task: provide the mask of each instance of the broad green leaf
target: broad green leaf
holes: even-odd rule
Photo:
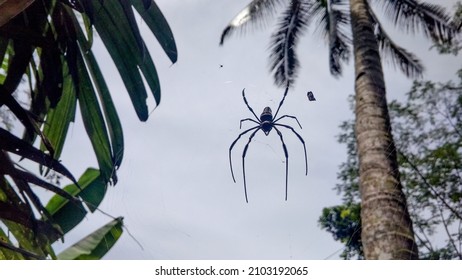
[[[56,223],[61,229],[64,234],[68,232],[78,225],[83,219],[86,215],[87,211],[83,207],[82,203],[71,202],[66,204],[56,212],[52,213],[53,223]],[[52,242],[56,241],[56,239],[51,239]],[[48,204],[47,207],[48,209]]]
[[[123,231],[123,218],[119,217],[84,238],[70,247],[66,249],[58,255],[58,259],[65,260],[98,260],[102,258],[112,247],[120,237]]]
[[[62,196],[54,195],[47,205],[46,208],[52,216],[53,222],[59,225],[64,234],[68,232],[80,223],[86,215],[87,211],[83,207],[82,203],[72,202],[61,197]],[[69,186],[68,186],[63,189],[70,193],[74,190]],[[75,189],[79,190],[75,185],[71,185]],[[53,239],[51,241],[53,242],[57,239]]]
[[[77,101],[75,91],[72,83],[72,79],[69,75],[65,77],[63,87],[63,95],[60,101],[54,109],[50,109],[47,115],[43,130],[45,136],[54,148],[54,158],[59,159],[64,145],[70,123],[74,121]],[[41,149],[42,150],[46,149],[45,148],[42,142]]]
[[[91,212],[95,212],[102,201],[106,193],[107,189],[107,182],[100,175],[92,181],[87,185],[87,187],[82,190],[79,195],[84,201],[84,202],[90,210]],[[93,172],[97,172],[99,174],[99,170],[93,170]]]
[[[104,179],[108,181],[112,178],[113,182],[116,183],[117,179],[115,175],[113,162],[112,160],[110,143],[104,119],[90,78],[85,64],[80,53],[77,56],[77,64],[79,75],[79,93],[78,97],[80,109],[84,125],[93,147],[100,169],[100,171]]]
[[[27,158],[38,163],[54,170],[60,173],[65,176],[71,180],[75,183],[76,181],[72,174],[61,163],[45,153],[32,146],[24,140],[18,138],[4,129],[0,128],[0,147],[5,150],[16,154],[22,157]]]
[[[88,168],[79,179],[79,183],[80,189],[74,184],[69,185],[64,187],[63,190],[74,196],[79,196],[84,200],[91,211],[94,212],[103,199],[107,189],[105,182],[100,176],[99,170],[91,168]],[[86,213],[81,204],[78,205],[60,196],[56,195],[50,199],[45,208],[49,211],[53,218],[53,220],[59,224],[65,233],[68,228],[71,229],[77,225],[84,217]],[[64,223],[68,223],[67,226],[63,226]]]
[[[173,64],[177,61],[177,50],[173,34],[166,20],[161,11],[155,2],[151,0],[151,5],[146,10],[145,0],[131,0],[131,2],[153,33],[160,44]]]
[[[92,168],[88,168],[79,179],[80,190],[75,184],[68,185],[62,189],[73,196],[80,196],[84,201],[89,209],[94,212],[104,198],[107,188],[105,181],[100,176],[99,170]],[[52,216],[54,222],[55,222],[60,226],[64,233],[66,233],[72,229],[80,223],[86,215],[87,211],[83,207],[82,203],[76,203],[68,200],[58,195],[54,195],[49,201],[45,208],[49,211]]]

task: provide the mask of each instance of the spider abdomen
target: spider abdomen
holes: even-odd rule
[[[261,123],[260,124],[261,128],[265,134],[266,135],[268,135],[271,130],[273,126],[273,118],[272,111],[270,107],[265,107],[261,115],[260,114],[260,119]]]
[[[266,135],[268,135],[271,130],[273,126],[273,123],[270,121],[265,121],[261,123],[261,128],[265,134]]]

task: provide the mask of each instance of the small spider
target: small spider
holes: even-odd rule
[[[234,140],[229,149],[229,156],[231,173],[234,182],[236,182],[233,170],[231,157],[231,153],[234,146],[241,137],[251,131],[253,131],[250,135],[249,139],[243,150],[242,158],[243,176],[245,196],[246,202],[248,203],[245,172],[245,158],[249,145],[253,138],[260,129],[265,133],[266,137],[274,127],[281,141],[286,161],[286,179],[285,200],[287,200],[288,180],[288,152],[281,131],[276,127],[283,127],[291,130],[296,135],[303,145],[305,156],[306,175],[307,175],[308,169],[306,149],[305,143],[302,137],[289,125],[278,123],[278,121],[284,118],[291,118],[296,120],[301,129],[302,128],[298,120],[295,116],[288,115],[284,115],[278,118],[276,118],[288,92],[288,87],[287,87],[277,110],[273,118],[272,112],[270,107],[265,107],[259,119],[254,111],[250,106],[245,96],[245,88],[242,92],[243,99],[248,108],[255,118],[256,119],[248,118],[240,120],[240,128],[242,128],[242,123],[245,121],[250,121],[255,123],[258,125],[244,131]]]

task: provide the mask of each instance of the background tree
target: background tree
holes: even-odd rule
[[[392,62],[401,69],[406,76],[413,77],[421,75],[423,67],[416,57],[394,43],[385,31],[369,0],[292,0],[288,1],[270,0],[254,0],[232,20],[222,33],[221,45],[234,30],[246,28],[250,23],[257,23],[274,14],[279,4],[286,3],[284,12],[280,18],[277,30],[272,34],[270,64],[276,85],[283,86],[294,83],[299,63],[295,51],[297,40],[312,20],[316,20],[327,40],[330,52],[329,59],[331,74],[338,77],[342,72],[342,63],[348,61],[351,47],[353,48],[355,66],[356,118],[355,133],[358,148],[361,202],[362,238],[366,259],[413,259],[418,257],[411,224],[397,169],[397,159],[390,126],[383,73],[379,51],[389,56]],[[398,0],[388,1],[382,0],[384,14],[403,30],[412,32],[421,31],[429,38],[436,42],[450,44],[456,28],[441,7],[412,0]],[[351,34],[347,31],[350,26]]]
[[[421,259],[462,259],[462,234],[460,230],[462,225],[462,68],[458,74],[458,83],[450,82],[444,84],[427,81],[415,82],[405,102],[394,101],[389,104],[391,120],[398,152],[399,170],[412,222]],[[339,137],[339,142],[347,145],[348,160],[340,166],[338,192],[342,194],[344,204],[324,209],[319,221],[321,227],[331,233],[335,239],[345,244],[341,257],[347,259],[364,257],[361,238],[357,233],[361,227],[359,216],[360,205],[359,198],[357,148],[354,137],[354,121],[346,121],[341,126],[342,132]]]
[[[116,171],[122,163],[124,148],[122,128],[107,85],[91,49],[95,29],[101,38],[117,68],[129,94],[137,115],[142,122],[148,120],[147,91],[144,85],[144,79],[158,105],[161,97],[159,80],[154,64],[139,31],[135,14],[136,10],[153,33],[172,62],[176,62],[177,52],[173,35],[165,19],[155,2],[151,0],[128,0],[110,1],[88,0],[9,0],[0,2],[0,59],[1,63],[0,80],[0,108],[6,107],[25,129],[22,137],[0,127],[0,258],[12,259],[31,258],[79,258],[88,259],[101,258],[112,246],[122,233],[122,217],[116,218],[56,257],[51,245],[83,220],[88,211],[95,212],[106,192],[108,184],[117,184]],[[78,181],[59,160],[70,123],[74,121],[77,108],[79,108],[87,134],[91,142],[100,169],[88,168]],[[73,183],[63,188],[44,179],[51,169],[68,179]],[[57,193],[45,206],[31,185]],[[25,159],[39,164],[41,176],[26,170],[19,163],[19,159]],[[24,95],[20,92],[30,94],[28,105],[21,102]]]

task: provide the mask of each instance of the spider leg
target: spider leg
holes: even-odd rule
[[[247,204],[248,202],[247,192],[246,185],[245,168],[245,158],[249,145],[251,141],[255,135],[261,128],[259,126],[250,136],[248,141],[244,149],[242,156],[243,175],[243,177],[244,185],[245,197]]]
[[[259,126],[256,126],[246,130],[240,134],[239,135],[232,143],[229,149],[229,155],[230,167],[233,180],[236,183],[233,171],[231,156],[231,153],[234,146],[241,137],[242,136],[252,130],[255,129],[259,128]]]
[[[285,195],[285,199],[287,202],[288,186],[288,151],[284,141],[283,138],[281,131],[275,127],[274,128],[278,134],[282,143],[283,148],[285,156],[286,162],[286,177],[285,184],[286,182]]]
[[[274,115],[273,119],[276,119],[278,113],[280,108],[282,105],[285,99],[288,92],[289,86],[289,85],[288,83],[284,93],[283,97],[278,107],[278,109],[277,109],[275,114]]]
[[[273,121],[274,123],[284,118],[289,117],[287,118],[292,118],[296,120],[300,128],[302,129],[302,127],[298,120],[295,116],[288,115],[284,115],[282,116],[277,119]]]
[[[258,121],[259,119],[259,118],[255,113],[253,109],[252,109],[248,103],[248,102],[245,96],[245,87],[242,92],[243,97],[244,101],[248,108]]]
[[[245,121],[251,121],[259,125],[260,125],[260,122],[258,122],[250,118],[248,118],[240,120],[240,130],[242,126],[242,123]]]
[[[305,143],[302,137],[290,126],[282,124],[274,124],[275,126],[279,126],[287,128],[291,130],[299,139],[302,142],[304,150],[305,156],[306,176],[307,175],[308,169],[307,159],[307,155]]]

